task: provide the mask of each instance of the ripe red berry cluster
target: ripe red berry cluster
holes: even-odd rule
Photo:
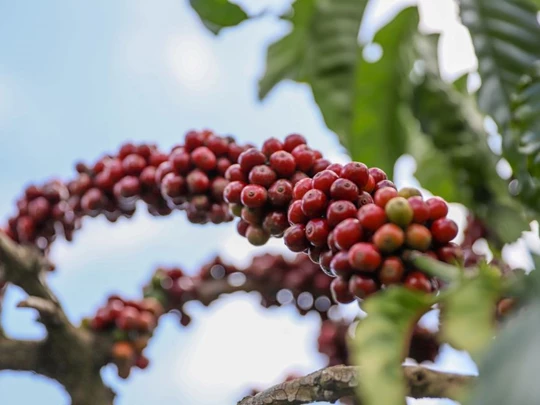
[[[290,203],[293,199],[295,185],[303,179],[313,176],[330,165],[320,152],[309,148],[306,144],[305,138],[297,134],[291,134],[282,142],[275,138],[271,138],[264,143],[261,150],[251,148],[245,151],[239,156],[238,163],[233,165],[227,170],[226,177],[230,182],[225,189],[224,198],[230,205],[232,213],[237,216],[241,217],[237,227],[239,234],[247,238],[250,243],[256,246],[264,245],[271,236],[280,238],[288,228],[287,211]]]
[[[322,322],[320,333],[318,339],[318,351],[328,357],[330,366],[342,364],[352,364],[349,358],[348,343],[347,345],[348,335],[355,332],[351,330],[351,324],[341,321],[326,320]],[[416,325],[413,331],[409,348],[408,357],[413,359],[420,363],[426,361],[434,361],[439,352],[440,346],[437,340],[435,333],[418,325]]]
[[[191,131],[186,134],[184,145],[174,147],[169,154],[159,151],[155,145],[145,144],[136,145],[129,143],[122,145],[116,154],[103,156],[93,165],[78,163],[76,167],[79,176],[64,185],[61,181],[51,181],[41,187],[29,186],[17,203],[18,213],[9,220],[6,232],[14,240],[21,243],[32,243],[45,250],[54,240],[60,224],[67,241],[72,239],[74,230],[80,227],[80,220],[84,215],[93,217],[103,214],[109,221],[114,222],[121,217],[130,217],[134,214],[137,202],[142,199],[146,204],[151,215],[168,215],[174,209],[185,210],[190,221],[194,223],[221,223],[233,219],[223,198],[223,192],[228,183],[225,177],[226,171],[246,148],[237,145],[231,137],[220,137],[209,131]]]
[[[204,304],[208,305],[225,293],[231,293],[237,291],[257,291],[261,296],[261,304],[265,307],[294,304],[302,315],[312,310],[318,311],[324,319],[332,305],[329,291],[331,279],[319,271],[319,267],[311,261],[304,255],[300,255],[292,262],[279,255],[263,254],[254,258],[248,267],[241,269],[227,264],[218,256],[201,267],[200,271],[193,276],[188,276],[181,268],[159,268],[155,273],[150,284],[145,287],[144,291],[145,297],[153,297],[162,302],[166,310],[179,313],[181,323],[186,326],[191,319],[182,308],[187,301],[196,300]]]
[[[128,377],[133,366],[143,369],[147,367],[148,360],[142,353],[157,324],[158,319],[164,312],[163,307],[159,301],[153,298],[145,298],[139,301],[125,300],[115,295],[109,297],[105,305],[98,309],[94,317],[85,319],[82,323],[97,332],[110,334],[115,342],[112,348],[112,360],[118,367],[118,375],[124,378]]]

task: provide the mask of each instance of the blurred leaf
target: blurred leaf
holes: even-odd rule
[[[468,94],[468,81],[469,73],[465,73],[454,81],[453,84],[454,88],[459,92],[463,94]]]
[[[496,233],[503,243],[513,243],[521,236],[522,232],[530,229],[529,221],[524,215],[522,211],[517,207],[513,205],[493,204],[488,207],[487,214],[487,218],[491,218],[490,227],[495,230]]]
[[[440,302],[441,306],[441,327],[440,334],[442,341],[449,343],[458,350],[466,350],[475,358],[487,348],[494,335],[495,329],[495,313],[494,309],[500,296],[502,280],[499,270],[485,265],[480,267],[478,274],[469,279],[464,279],[443,295]]]
[[[479,366],[480,378],[467,405],[529,405],[538,403],[540,396],[540,384],[538,384],[538,376],[540,372],[540,321],[540,270],[540,260],[535,257],[537,269],[530,274],[531,279],[532,299],[528,306],[517,312],[515,316],[509,319]]]
[[[276,84],[285,79],[289,79],[301,82],[305,80],[306,72],[305,70],[309,68],[309,58],[308,54],[311,50],[313,39],[312,26],[315,22],[316,16],[316,0],[297,0],[293,3],[292,10],[292,16],[288,20],[293,24],[291,32],[272,44],[268,48],[267,55],[266,70],[259,82],[259,98],[263,100]]]
[[[226,0],[190,0],[190,4],[199,16],[206,28],[216,35],[218,34],[222,28],[235,26],[248,19],[247,14],[243,11],[241,7]]]
[[[408,351],[408,340],[419,318],[428,311],[433,303],[433,297],[419,292],[396,286],[369,298],[364,302],[363,309],[369,314],[358,325],[352,347],[354,363],[360,366],[362,370],[362,377],[359,384],[359,394],[364,405],[379,405],[383,404],[394,405],[405,404],[406,387],[402,371],[401,365]]]
[[[527,1],[517,0],[496,1],[492,0],[461,0],[460,5],[462,22],[470,31],[479,64],[479,72],[482,79],[482,85],[478,92],[480,108],[492,117],[502,127],[506,126],[510,118],[510,96],[515,90],[521,76],[527,72],[534,61],[540,59],[540,27],[537,17],[537,8]]]

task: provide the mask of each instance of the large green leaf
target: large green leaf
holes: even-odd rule
[[[394,287],[367,299],[362,308],[369,314],[358,325],[352,345],[353,362],[361,367],[362,375],[359,385],[358,393],[364,405],[379,405],[383,404],[394,405],[405,404],[406,388],[401,365],[406,355],[408,348],[408,339],[419,318],[429,310],[434,300],[432,296],[400,287]]]
[[[494,335],[495,319],[495,305],[500,296],[502,283],[500,274],[498,270],[485,265],[480,267],[478,273],[475,277],[463,280],[455,285],[452,289],[443,294],[443,298],[440,302],[441,306],[441,339],[459,350],[467,350],[474,358],[485,351]]]
[[[503,127],[507,124],[510,118],[510,97],[515,90],[521,76],[527,72],[534,61],[540,59],[540,26],[537,19],[537,8],[525,0],[461,0],[461,19],[470,32],[478,60],[479,70],[482,80],[482,85],[478,92],[480,107],[487,113],[492,116],[497,123]]]
[[[267,69],[260,82],[259,95],[263,99],[277,83],[285,79],[308,83],[328,127],[337,134],[341,142],[348,150],[353,159],[360,160],[371,166],[379,166],[391,174],[395,160],[405,152],[406,138],[400,115],[400,106],[410,87],[408,76],[413,61],[406,55],[413,35],[416,31],[418,23],[418,13],[416,8],[407,8],[377,33],[373,41],[384,49],[381,59],[373,63],[365,61],[362,56],[362,50],[358,43],[358,34],[367,0],[297,0],[294,4],[293,14],[290,19],[293,24],[292,31],[269,47],[267,58]]]
[[[236,26],[248,18],[247,14],[237,5],[229,2],[228,0],[190,0],[191,7],[196,11],[205,27],[213,33],[217,35],[222,28]]]

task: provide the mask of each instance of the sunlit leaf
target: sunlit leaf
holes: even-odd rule
[[[226,0],[190,0],[190,4],[199,16],[202,22],[208,30],[217,35],[222,28],[235,26],[248,19],[247,14],[243,11],[241,7]]]

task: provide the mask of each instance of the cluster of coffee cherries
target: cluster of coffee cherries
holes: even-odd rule
[[[330,298],[330,287],[331,279],[321,272],[318,267],[306,255],[298,255],[294,260],[288,260],[280,255],[263,254],[255,257],[247,267],[240,269],[223,261],[220,257],[216,257],[202,266],[194,276],[187,275],[185,271],[177,267],[161,267],[157,269],[151,281],[144,289],[145,296],[154,298],[162,302],[166,310],[179,314],[182,325],[187,326],[192,318],[184,312],[184,304],[189,301],[196,300],[207,306],[222,295],[239,291],[257,291],[261,297],[261,305],[267,307],[294,304],[301,314],[305,314],[315,309],[325,319],[333,305]]]
[[[342,364],[351,364],[347,341],[355,332],[351,329],[356,324],[342,321],[336,321],[328,319],[323,321],[318,339],[318,351],[328,357],[330,366]],[[427,361],[433,362],[439,353],[440,345],[436,337],[436,333],[429,330],[416,324],[411,337],[410,345],[407,357],[413,359],[419,363]],[[357,321],[362,323],[362,320]]]
[[[231,137],[219,136],[210,131],[189,131],[185,136],[184,144],[173,147],[169,153],[162,152],[155,145],[126,143],[115,154],[105,155],[92,165],[81,163],[76,164],[77,177],[65,184],[57,180],[49,182],[40,187],[32,185],[26,188],[24,195],[17,202],[18,213],[9,220],[6,232],[16,242],[36,245],[44,250],[52,243],[60,228],[68,241],[72,239],[74,231],[79,228],[81,217],[103,215],[113,223],[121,217],[129,218],[134,214],[137,202],[141,200],[146,203],[149,213],[155,216],[168,215],[175,209],[185,210],[190,221],[194,223],[220,223],[233,220],[222,193],[229,182],[225,177],[228,168],[238,161],[239,156],[247,147],[238,146]]]
[[[119,376],[126,379],[129,375],[133,366],[144,370],[150,362],[142,353],[157,325],[158,318],[165,312],[161,303],[153,298],[146,298],[136,301],[123,299],[116,295],[108,297],[106,304],[98,309],[94,317],[85,319],[82,324],[98,333],[106,333],[114,339],[111,353],[113,362],[117,365]]]

